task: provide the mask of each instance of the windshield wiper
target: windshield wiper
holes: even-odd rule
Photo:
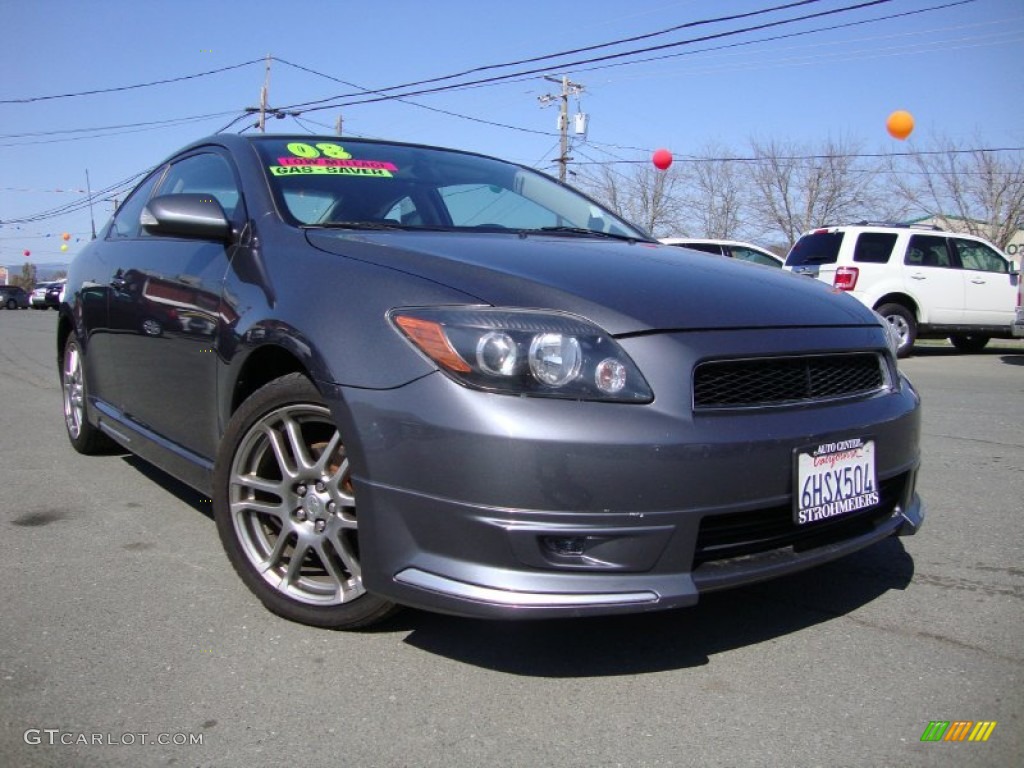
[[[535,231],[539,232],[573,234],[592,236],[635,242],[642,238],[612,232],[608,232],[581,227],[567,226],[546,226],[533,230],[522,230],[523,233],[528,234]]]
[[[399,223],[379,220],[354,220],[350,221],[334,221],[320,222],[303,225],[306,228],[331,228],[365,230],[382,230],[405,229],[406,227]]]

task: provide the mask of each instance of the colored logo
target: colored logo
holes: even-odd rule
[[[960,742],[964,741],[979,742],[987,741],[997,725],[997,721],[930,721],[919,740],[923,742],[954,741]]]

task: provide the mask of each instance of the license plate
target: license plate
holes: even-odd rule
[[[857,438],[819,445],[808,451],[797,453],[797,481],[794,508],[794,521],[800,526],[856,512],[878,505],[880,501],[875,471],[875,443]]]

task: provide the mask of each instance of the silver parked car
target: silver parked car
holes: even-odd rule
[[[919,528],[925,511],[916,491],[921,406],[915,390],[897,368],[892,335],[871,309],[819,282],[660,244],[591,199],[532,169],[464,151],[337,137],[218,135],[186,147],[151,171],[71,265],[57,332],[65,420],[72,447],[91,454],[113,441],[212,497],[218,534],[239,576],[271,611],[316,626],[354,628],[377,622],[400,605],[478,617],[527,618],[638,612],[694,605],[702,594],[799,571]]]

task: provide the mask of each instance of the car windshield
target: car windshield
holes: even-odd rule
[[[600,236],[647,240],[649,236],[584,196],[533,170],[495,159],[455,151],[407,145],[338,138],[329,141],[312,138],[253,137],[280,212],[298,226],[362,229],[415,229],[456,231],[544,231],[567,235]]]

